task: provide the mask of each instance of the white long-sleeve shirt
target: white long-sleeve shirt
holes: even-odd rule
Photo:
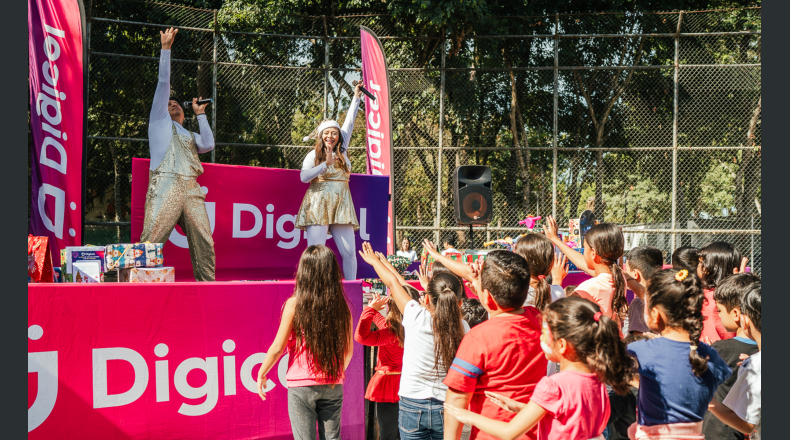
[[[347,154],[347,150],[353,129],[356,116],[359,106],[360,99],[355,96],[352,100],[340,131],[343,139],[343,143],[340,150],[346,162],[350,168],[351,163]],[[301,169],[300,178],[303,183],[308,183],[327,170],[326,162],[321,163],[315,167],[315,150],[311,150],[305,158]]]
[[[172,135],[172,124],[175,124],[177,131],[181,134],[189,136],[190,132],[181,125],[171,119],[168,109],[170,94],[170,57],[171,51],[162,49],[160,56],[158,82],[150,114],[148,131],[150,155],[150,169],[155,171],[161,162],[169,146]],[[195,135],[197,153],[205,153],[211,151],[215,145],[214,137],[205,114],[197,115],[200,133]]]

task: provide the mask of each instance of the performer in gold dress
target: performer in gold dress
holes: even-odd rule
[[[162,50],[160,55],[159,76],[149,121],[149,144],[151,160],[149,174],[149,185],[146,197],[143,231],[140,240],[155,243],[166,243],[176,224],[181,226],[187,238],[195,279],[199,281],[215,281],[215,251],[210,224],[205,205],[205,196],[195,179],[204,172],[197,154],[211,151],[214,147],[214,138],[204,111],[207,104],[198,105],[195,97],[193,104],[201,134],[190,132],[182,126],[185,116],[179,101],[170,97],[170,51],[177,29],[171,28],[161,33]]]
[[[342,257],[342,264],[345,279],[350,280],[356,279],[357,266],[354,233],[359,227],[348,183],[350,175],[350,162],[347,151],[362,93],[358,84],[342,127],[334,120],[323,121],[316,130],[303,140],[317,139],[315,149],[309,153],[304,160],[300,177],[303,183],[311,183],[305,195],[295,222],[295,227],[307,231],[307,245],[326,244],[327,233],[330,232]]]

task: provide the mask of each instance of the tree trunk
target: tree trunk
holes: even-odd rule
[[[735,179],[736,195],[736,209],[739,217],[744,218],[752,214],[756,211],[755,201],[760,181],[761,171],[761,150],[756,149],[755,144],[755,136],[756,126],[761,114],[761,96],[749,121],[747,136],[747,149],[743,150],[741,162]]]
[[[525,215],[529,215],[530,209],[529,197],[530,191],[529,166],[529,150],[526,150],[526,155],[522,154],[520,147],[519,136],[520,135],[525,147],[528,147],[528,141],[523,129],[523,122],[518,110],[518,102],[515,77],[514,73],[511,69],[509,73],[511,85],[511,105],[510,118],[513,149],[522,180],[524,211]],[[513,201],[517,200],[515,196],[516,183],[514,174],[513,183],[509,182],[508,189],[509,191],[511,183],[513,190]],[[515,220],[518,216],[517,210],[514,206],[511,212]],[[510,165],[515,168],[516,162],[511,157]],[[518,126],[517,119],[521,121],[521,127]]]

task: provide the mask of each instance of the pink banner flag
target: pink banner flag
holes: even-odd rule
[[[35,236],[46,236],[50,238],[53,261],[59,262],[59,250],[66,246],[80,245],[82,238],[81,216],[82,210],[82,162],[84,110],[83,91],[84,80],[83,63],[83,38],[79,0],[28,0],[30,116],[30,129],[33,137],[31,170],[32,188],[32,210],[29,221],[29,233]]]
[[[388,224],[387,255],[395,254],[395,222],[393,206],[393,197],[394,191],[393,172],[392,127],[390,89],[387,63],[382,46],[377,36],[368,28],[360,26],[363,81],[364,87],[376,96],[375,100],[366,97],[365,113],[367,144],[367,174],[384,175],[390,176],[390,200],[388,206]]]

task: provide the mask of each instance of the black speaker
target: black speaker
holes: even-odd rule
[[[454,207],[455,219],[459,225],[484,225],[491,222],[493,214],[492,189],[492,175],[491,170],[488,166],[472,165],[465,165],[455,168],[453,175]]]

